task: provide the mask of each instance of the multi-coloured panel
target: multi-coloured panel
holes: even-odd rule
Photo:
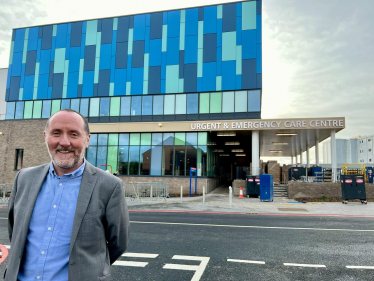
[[[6,95],[6,101],[12,101],[136,95],[225,91],[262,88],[261,0],[257,0],[203,7],[76,22],[26,28],[13,30]]]

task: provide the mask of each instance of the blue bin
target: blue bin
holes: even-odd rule
[[[269,174],[261,174],[260,177],[260,201],[273,201],[273,175]]]
[[[373,183],[374,181],[374,176],[373,167],[367,167],[367,174],[369,183]]]

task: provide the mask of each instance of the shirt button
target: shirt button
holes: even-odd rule
[[[51,230],[51,227],[48,227],[48,230]]]
[[[40,276],[37,276],[37,279],[40,279]]]
[[[62,186],[62,183],[60,183],[59,186]]]
[[[53,208],[56,208],[58,206],[54,205]]]
[[[43,251],[40,253],[43,255],[46,253]]]

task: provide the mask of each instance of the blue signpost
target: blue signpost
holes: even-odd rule
[[[197,195],[197,172],[196,168],[192,168],[191,166],[190,171],[190,184],[189,195],[191,198],[191,192],[192,178],[192,174],[194,171],[195,175],[195,195]]]

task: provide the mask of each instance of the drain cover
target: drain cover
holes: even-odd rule
[[[285,211],[290,212],[288,211],[295,212],[309,212],[305,209],[299,208],[278,208],[279,211]]]

